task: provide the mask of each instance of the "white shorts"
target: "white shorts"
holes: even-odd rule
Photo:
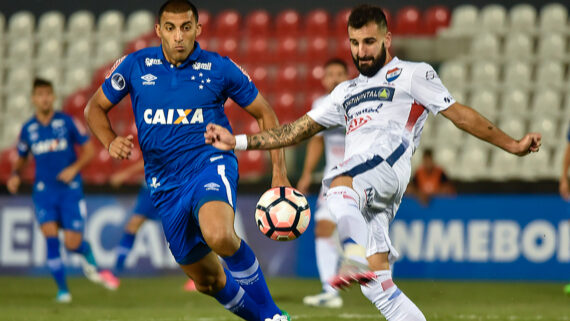
[[[359,196],[359,207],[367,223],[369,231],[367,249],[367,256],[377,253],[390,252],[389,259],[391,263],[399,256],[391,243],[388,231],[389,225],[395,216],[400,204],[409,179],[409,172],[404,171],[400,176],[395,169],[378,155],[365,155],[359,154],[351,157],[335,167],[323,180],[323,186],[327,189],[335,177],[343,175],[351,176],[353,180],[353,188]]]
[[[321,220],[326,220],[334,222],[336,224],[337,221],[335,216],[329,211],[327,206],[326,203],[324,195],[325,195],[324,188],[321,188],[321,190],[319,194],[316,207],[317,207],[315,212],[314,214],[314,218],[315,222]]]

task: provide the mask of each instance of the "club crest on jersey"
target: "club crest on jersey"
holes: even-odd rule
[[[193,69],[196,70],[206,70],[210,71],[211,69],[212,63],[210,62],[205,63],[195,62],[192,66]]]
[[[148,67],[150,67],[154,65],[162,65],[162,61],[160,59],[152,58],[146,58],[145,61],[145,65]]]
[[[155,85],[155,80],[158,78],[150,73],[143,76],[141,76],[141,79],[145,80],[141,83],[144,85]]]
[[[390,70],[386,73],[386,79],[388,82],[392,82],[396,80],[400,75],[402,71],[402,69],[397,67]]]
[[[194,109],[149,109],[151,108],[145,110],[143,115],[145,123],[151,125],[184,125],[200,123],[200,124],[204,122],[202,110],[201,108]],[[190,120],[187,118],[191,115]]]

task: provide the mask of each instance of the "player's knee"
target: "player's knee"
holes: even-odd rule
[[[230,256],[234,254],[239,248],[240,244],[240,240],[237,236],[233,230],[221,229],[212,229],[205,233],[203,232],[205,240],[210,248],[217,254],[223,256]]]
[[[81,244],[82,239],[70,238],[66,238],[64,241],[64,245],[67,250],[70,251],[74,251],[78,249]]]
[[[193,279],[195,283],[196,289],[200,292],[212,296],[219,292],[219,291],[223,289],[224,285],[223,279],[222,275],[212,274],[202,275],[197,277]]]

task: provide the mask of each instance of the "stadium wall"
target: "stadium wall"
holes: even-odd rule
[[[436,198],[427,206],[421,205],[413,199],[405,199],[391,228],[391,238],[401,257],[395,266],[395,278],[507,280],[541,280],[560,281],[569,279],[570,263],[570,207],[556,195],[465,195],[454,198]],[[33,205],[29,196],[11,197],[0,196],[0,274],[42,275],[49,273],[45,267],[45,245],[34,218]],[[239,195],[236,230],[255,250],[266,273],[271,276],[317,277],[317,273],[314,255],[313,224],[301,238],[292,242],[277,242],[269,240],[259,233],[253,219],[253,211],[258,195]],[[101,266],[109,268],[114,264],[113,247],[119,242],[124,224],[135,199],[128,196],[87,196],[88,219],[86,233]],[[179,271],[168,250],[158,222],[149,222],[143,226],[137,237],[133,251],[127,261],[128,273],[134,275],[152,275]],[[79,273],[78,257],[65,257],[71,273]],[[315,204],[315,197],[309,197],[311,204]]]

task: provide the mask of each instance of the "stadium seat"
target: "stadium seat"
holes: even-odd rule
[[[262,65],[257,65],[252,69],[248,71],[255,85],[261,93],[265,95],[273,88],[273,85],[268,68]]]
[[[474,62],[471,68],[471,83],[475,85],[483,85],[485,84],[493,86],[497,84],[499,80],[499,76],[500,70],[498,65],[490,61],[482,60]]]
[[[238,169],[240,180],[256,180],[265,175],[267,167],[267,161],[268,156],[266,151],[261,151],[255,150],[253,151],[244,151],[237,153],[238,161]]]
[[[324,68],[322,64],[315,64],[308,69],[307,76],[307,88],[311,89],[312,90],[317,90],[322,91],[322,86],[321,82],[325,72]]]
[[[62,82],[62,79],[61,70],[58,64],[49,64],[51,65],[47,65],[39,67],[36,71],[36,76],[50,81],[57,87],[58,89]]]
[[[503,55],[509,59],[524,59],[526,60],[532,57],[533,51],[533,44],[531,38],[527,34],[521,33],[515,33],[506,37],[504,50]]]
[[[1,150],[0,155],[0,183],[5,184],[11,175],[13,166],[14,162],[15,163],[18,156],[17,148],[11,147],[13,148],[8,148]]]
[[[351,9],[347,8],[348,9],[344,9],[337,12],[334,19],[334,36],[340,38],[344,37],[345,38],[347,37],[348,19],[350,15],[351,11]]]
[[[473,5],[460,5],[455,8],[452,13],[450,27],[452,30],[460,34],[469,34],[474,33],[477,29],[479,25],[479,10]]]
[[[568,17],[568,12],[567,7],[562,4],[558,3],[551,3],[543,6],[540,12],[539,23],[539,27],[541,31],[545,33],[554,31],[557,32],[562,32],[567,29]]]
[[[304,76],[298,66],[294,64],[288,64],[280,67],[277,71],[276,81],[276,85],[279,89],[286,90],[292,90],[294,91],[303,88],[305,84],[304,82],[305,80]]]
[[[451,18],[451,14],[448,8],[444,6],[432,6],[425,11],[423,15],[423,33],[430,35],[435,35],[438,31],[440,29],[449,27],[450,22]]]
[[[291,63],[299,61],[303,58],[300,54],[299,47],[299,42],[297,38],[293,37],[286,37],[277,39],[277,48],[274,56],[273,57],[275,63],[282,64]]]
[[[459,87],[464,86],[467,79],[467,70],[465,66],[462,62],[458,61],[449,61],[443,63],[439,71],[439,75],[444,85],[450,90],[455,89],[462,89]]]
[[[514,87],[515,88],[509,88],[503,93],[502,98],[502,104],[501,113],[504,115],[514,115],[526,114],[528,111],[529,102],[529,98],[526,90]]]
[[[470,55],[474,57],[482,58],[486,58],[493,59],[499,57],[499,42],[498,37],[490,33],[482,33],[473,38],[471,45]]]
[[[71,42],[67,47],[65,58],[65,62],[68,67],[77,66],[91,66],[90,62],[92,57],[92,47],[91,42],[87,39],[78,39]]]
[[[92,75],[89,68],[82,68],[79,67],[75,68],[71,68],[66,70],[64,75],[64,79],[62,91],[65,95],[69,95],[79,89],[86,88],[91,84]]]
[[[70,15],[68,19],[67,32],[67,36],[72,45],[76,39],[89,40],[94,30],[95,17],[92,12],[85,10],[80,10],[82,11],[77,11]]]
[[[295,37],[300,34],[301,24],[301,17],[298,11],[292,9],[288,9],[281,12],[277,14],[276,19],[276,36],[281,38],[286,37]]]
[[[456,90],[451,90],[450,92],[452,96],[457,102],[462,103],[466,103],[467,99],[466,93],[462,90],[454,89]]]
[[[547,179],[554,179],[558,178],[558,173],[559,169],[557,166],[555,176],[552,176],[551,171],[552,166],[550,160],[549,150],[542,148],[539,153],[533,153],[521,159],[519,177],[527,181],[533,181]]]
[[[224,38],[218,39],[218,45],[217,52],[222,56],[227,56],[235,61],[239,63],[241,63],[240,59],[240,50],[239,45],[238,38],[234,38],[230,37],[231,38]]]
[[[500,128],[506,133],[512,137],[518,139],[523,137],[526,133],[526,123],[524,119],[515,114],[507,115],[503,116],[499,119],[497,123],[499,128]]]
[[[490,4],[485,6],[481,9],[480,16],[480,27],[484,30],[492,32],[500,32],[505,29],[506,25],[506,8],[499,4]]]
[[[491,159],[490,174],[489,172],[491,180],[500,181],[514,179],[518,178],[520,174],[521,168],[521,159],[517,156],[506,152],[500,149],[492,149]]]
[[[559,93],[556,91],[547,87],[537,88],[534,93],[531,106],[531,112],[536,115],[545,115],[559,116],[561,109],[561,103],[562,99]]]
[[[509,27],[510,31],[519,32],[523,31],[524,32],[533,31],[536,26],[536,22],[537,12],[535,7],[529,4],[517,4],[510,9],[509,14]]]
[[[35,18],[32,12],[26,11],[18,11],[10,16],[8,23],[7,38],[11,40],[18,39],[32,39],[35,26]]]
[[[224,38],[237,37],[240,35],[241,27],[241,16],[239,12],[235,10],[226,10],[221,12],[217,15],[215,20],[216,32],[216,36],[220,38]]]
[[[113,161],[110,156],[107,150],[103,148],[101,144],[97,142],[95,145],[96,146],[96,150],[94,159],[86,166],[82,169],[81,174],[84,179],[87,183],[99,185],[107,183],[113,169]]]
[[[5,17],[0,11],[0,37],[3,37],[5,29]]]
[[[510,86],[515,86],[517,85],[528,86],[531,80],[531,76],[532,70],[528,63],[517,61],[512,61],[506,65],[505,69],[504,84]]]
[[[207,38],[211,36],[214,32],[212,22],[212,15],[209,11],[203,10],[199,10],[198,12],[199,18],[199,22],[202,26],[201,29],[201,33],[198,39],[203,38]]]
[[[8,63],[12,65],[17,64],[25,64],[31,61],[33,57],[35,52],[34,48],[34,44],[32,38],[28,38],[24,37],[25,38],[13,39],[8,47]]]
[[[538,114],[540,115],[535,115],[529,123],[529,132],[538,132],[542,134],[542,143],[547,146],[558,147],[553,145],[558,142],[559,124],[559,115],[545,114]],[[567,123],[567,118],[564,121],[565,126]]]
[[[33,79],[33,75],[31,69],[23,67],[25,68],[15,68],[9,69],[7,75],[7,80],[4,89],[6,93],[24,93],[28,96],[31,90]]]
[[[97,68],[93,74],[93,77],[91,83],[91,89],[93,92],[100,86],[101,86],[110,70],[114,64],[114,62],[111,62]]]
[[[499,114],[497,93],[493,91],[490,87],[474,87],[471,92],[469,105],[480,113],[487,118],[494,120],[497,116]]]
[[[124,26],[124,17],[123,13],[117,10],[109,10],[102,13],[99,17],[97,23],[97,36],[101,39],[109,39],[122,40],[121,37]]]
[[[85,90],[79,90],[68,96],[65,100],[63,104],[63,111],[69,115],[75,117],[84,121],[83,112],[84,114],[84,109],[87,103],[90,98],[91,91]]]
[[[155,31],[151,31],[147,33],[134,39],[126,44],[125,47],[124,53],[127,54],[140,50],[144,48],[156,46],[160,45],[160,39],[156,35]],[[199,39],[201,47],[204,43]],[[205,49],[204,47],[201,48]]]
[[[247,36],[251,38],[250,39],[258,37],[267,37],[271,35],[273,31],[272,28],[271,17],[268,11],[260,9],[252,11],[246,16],[245,21],[245,27]]]
[[[440,118],[438,117],[435,121],[436,132],[435,133],[435,141],[440,144],[447,146],[459,147],[463,142],[465,135],[463,131],[457,129],[457,128],[452,122],[447,119],[442,117]]]
[[[418,35],[422,33],[422,27],[421,14],[420,10],[416,7],[412,6],[405,6],[398,11],[396,15],[396,23],[393,29],[392,29],[395,34],[402,35]]]
[[[61,39],[63,35],[64,31],[65,17],[61,12],[57,11],[48,11],[40,16],[38,22],[38,29],[36,35],[38,40],[42,41],[48,38],[54,38]]]
[[[62,43],[60,39],[54,38],[50,38],[42,41],[38,46],[38,51],[36,55],[36,66],[47,64],[57,64],[62,60],[63,56],[63,48]]]
[[[561,34],[553,33],[549,33],[539,38],[538,54],[541,59],[554,59],[561,60],[566,57],[566,40]]]
[[[304,56],[307,62],[312,64],[315,63],[321,63],[329,58],[331,54],[330,53],[329,41],[328,38],[316,36],[307,40],[307,47],[306,52]]]
[[[349,40],[347,35],[345,34],[344,36],[336,38],[336,47],[334,56],[341,59],[345,60],[346,62],[350,62],[348,65],[349,69],[352,68],[356,69],[355,68],[354,64],[352,62],[351,49]]]
[[[305,17],[305,30],[304,34],[309,37],[328,37],[330,31],[331,19],[330,14],[326,10],[322,9],[317,9],[309,12]]]
[[[96,47],[95,55],[94,60],[94,66],[97,67],[120,58],[123,52],[123,47],[120,41],[115,39],[104,40],[100,41]]]
[[[304,107],[300,108],[305,112],[311,109],[313,105],[314,102],[321,97],[326,94],[325,90],[322,88],[314,87],[316,88],[308,91],[305,91],[305,102]]]
[[[543,61],[536,66],[536,74],[535,83],[539,85],[543,85],[557,87],[562,85],[564,80],[564,67],[562,63],[558,61]]]
[[[488,164],[489,153],[487,148],[479,144],[474,144],[464,149],[459,158],[459,169],[455,175],[459,179],[467,181],[472,181],[488,177],[489,176],[487,163]]]
[[[4,110],[6,118],[10,120],[20,124],[26,119],[32,115],[34,111],[34,109],[31,103],[30,92],[22,92],[16,93],[10,92],[8,96],[7,95],[6,105]]]
[[[272,56],[270,52],[270,39],[265,37],[259,36],[261,37],[249,37],[246,44],[244,53],[242,56],[245,62],[252,64],[264,64],[269,62],[272,60]]]
[[[147,10],[138,10],[133,12],[128,16],[127,21],[127,26],[125,34],[126,36],[126,40],[132,40],[136,38],[149,32],[153,31],[156,20],[155,15],[151,12]]]
[[[437,149],[434,153],[434,159],[436,163],[446,170],[447,174],[451,176],[455,176],[454,170],[451,170],[456,167],[458,159],[458,152],[456,148],[449,146],[444,146]]]

